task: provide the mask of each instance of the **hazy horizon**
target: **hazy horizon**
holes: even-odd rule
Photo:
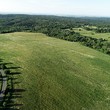
[[[80,16],[97,17],[110,17],[110,13],[109,12],[110,8],[109,3],[110,5],[110,1],[108,0],[94,0],[90,1],[86,0],[18,0],[20,1],[14,0],[2,0],[0,4],[0,14],[22,14],[39,15],[49,15],[66,16]]]

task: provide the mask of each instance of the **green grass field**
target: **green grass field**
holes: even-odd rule
[[[19,79],[16,80],[21,83],[14,84],[14,88],[19,89],[24,89],[25,91],[21,93],[23,97],[14,99],[15,104],[14,108],[20,108],[20,110],[110,110],[110,56],[84,46],[78,43],[70,42],[62,40],[49,37],[43,34],[37,33],[28,33],[23,32],[19,33],[1,34],[0,37],[0,59],[4,59],[3,62],[12,62],[14,66],[18,66],[22,67],[15,71],[19,71],[23,74],[13,76]],[[17,104],[23,104],[22,106],[18,106]]]
[[[110,41],[110,33],[97,33],[93,31],[88,31],[82,28],[74,28],[72,29],[76,32],[78,32],[82,35],[91,37],[95,38],[99,38],[97,39],[102,38]]]

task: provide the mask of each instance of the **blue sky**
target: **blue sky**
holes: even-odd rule
[[[13,13],[30,14],[38,14],[61,15],[70,15],[87,16],[109,16],[110,18],[110,0],[0,0],[0,13]]]

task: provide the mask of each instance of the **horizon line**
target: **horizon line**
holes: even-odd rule
[[[77,15],[63,14],[50,14],[36,13],[23,13],[17,12],[19,13],[7,12],[1,12],[0,15],[34,15],[43,16],[41,15],[46,16],[54,16],[67,17],[89,17],[93,18],[91,17],[98,18],[110,18],[110,16],[98,16],[92,15],[94,16],[90,15]]]

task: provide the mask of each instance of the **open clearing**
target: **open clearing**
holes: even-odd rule
[[[17,66],[21,66],[20,71],[22,74],[18,76],[18,81],[21,82],[16,84],[14,88],[20,88],[25,89],[25,92],[21,92],[23,97],[19,98],[16,98],[15,103],[24,104],[18,108],[22,110],[109,110],[110,108],[110,56],[107,55],[79,44],[49,37],[48,37],[43,34],[38,33],[34,33],[16,32],[18,33],[2,34],[0,36],[0,59],[4,59],[5,62],[11,62]]]
[[[76,32],[78,32],[82,35],[91,37],[99,39],[100,38],[102,38],[110,41],[110,33],[97,33],[93,31],[88,31],[82,28],[74,28],[72,29]]]

